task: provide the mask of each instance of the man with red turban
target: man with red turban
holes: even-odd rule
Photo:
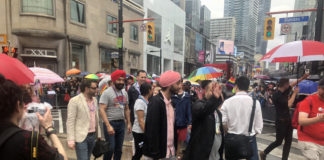
[[[117,70],[111,74],[111,78],[113,85],[104,91],[100,98],[100,114],[102,118],[103,122],[103,126],[105,138],[107,140],[110,142],[109,152],[104,154],[104,160],[111,160],[113,156],[115,160],[121,160],[123,141],[124,141],[125,125],[125,120],[126,118],[128,131],[130,134],[131,132],[130,112],[129,108],[128,95],[124,88],[125,84],[126,75],[125,71],[121,70]]]

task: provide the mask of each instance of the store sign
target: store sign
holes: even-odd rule
[[[0,44],[7,44],[7,38],[6,34],[0,34]]]
[[[57,58],[57,55],[55,50],[38,49],[37,49],[25,49],[23,54],[21,54],[21,56],[34,57],[42,57],[53,58]]]

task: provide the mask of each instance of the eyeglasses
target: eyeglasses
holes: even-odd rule
[[[98,88],[96,87],[90,87],[91,89],[96,90]]]

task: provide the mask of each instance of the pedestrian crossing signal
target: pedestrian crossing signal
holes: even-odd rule
[[[275,23],[275,18],[273,17],[268,17],[265,19],[264,30],[264,40],[272,40],[274,39]]]
[[[155,40],[155,26],[154,22],[148,22],[146,27],[147,29],[147,42],[154,42]]]

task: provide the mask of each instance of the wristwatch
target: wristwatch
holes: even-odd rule
[[[50,127],[47,129],[46,129],[45,133],[46,131],[46,136],[48,137],[52,134],[56,134],[56,130],[52,127]]]

